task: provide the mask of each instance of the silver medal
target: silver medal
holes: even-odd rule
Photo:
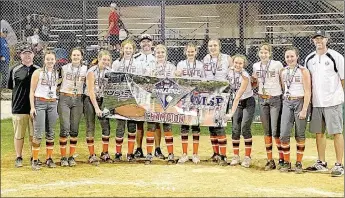
[[[48,93],[48,97],[51,98],[53,98],[54,94],[53,91],[49,91]]]
[[[78,90],[77,88],[74,88],[73,91],[74,94],[77,94]]]

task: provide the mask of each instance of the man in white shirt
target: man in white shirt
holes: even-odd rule
[[[328,37],[325,31],[321,30],[315,32],[312,38],[317,50],[308,55],[305,62],[305,66],[309,69],[312,77],[312,106],[313,104],[312,115],[310,125],[310,130],[312,133],[316,133],[316,141],[318,153],[318,160],[314,165],[305,169],[311,171],[324,172],[328,172],[327,163],[325,159],[326,137],[325,133],[325,129],[327,130],[328,134],[333,135],[336,155],[336,161],[335,165],[332,169],[331,176],[342,176],[344,173],[344,169],[342,164],[344,149],[344,143],[342,131],[343,131],[343,117],[342,106],[344,102],[344,57],[339,53],[331,49],[327,48]]]

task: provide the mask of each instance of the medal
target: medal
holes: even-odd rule
[[[267,95],[267,93],[264,87],[262,89],[262,93],[263,95]]]
[[[54,94],[53,91],[49,91],[48,93],[48,97],[51,98],[53,98]]]
[[[77,88],[74,88],[73,91],[74,94],[77,94],[78,90]]]

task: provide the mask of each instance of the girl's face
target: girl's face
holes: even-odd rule
[[[133,54],[134,50],[132,45],[128,43],[125,45],[124,44],[123,51],[125,56],[131,56]]]
[[[239,57],[235,57],[233,63],[234,61],[234,67],[235,71],[242,71],[242,68],[243,70],[245,64],[245,60],[243,58]]]
[[[166,58],[166,51],[162,48],[157,48],[155,52],[155,55],[158,61],[163,61],[164,60],[165,62]]]
[[[196,57],[197,53],[196,48],[191,46],[189,46],[186,50],[186,55],[188,59],[194,58],[193,59]]]
[[[220,50],[220,48],[219,44],[216,40],[212,40],[208,42],[208,50],[211,55],[218,54],[219,54]]]
[[[109,55],[104,55],[100,58],[99,62],[99,66],[103,67],[107,67],[110,66],[111,59]]]
[[[285,62],[286,62],[288,66],[293,66],[297,65],[298,56],[297,55],[295,51],[293,50],[289,50],[285,52]]]
[[[269,60],[271,55],[270,51],[264,48],[266,46],[263,46],[259,51],[259,57],[261,61],[267,61]]]
[[[72,63],[73,64],[80,64],[82,59],[82,55],[81,51],[77,50],[73,50],[71,55]]]
[[[54,54],[46,54],[44,59],[44,63],[47,68],[53,68],[56,62],[56,58]]]

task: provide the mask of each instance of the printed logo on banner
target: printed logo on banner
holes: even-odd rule
[[[166,110],[172,102],[173,100],[181,97],[180,95],[184,93],[183,89],[181,89],[179,85],[173,81],[167,78],[159,82],[154,85],[154,90],[153,90],[156,94],[157,98],[159,99],[164,110]]]

